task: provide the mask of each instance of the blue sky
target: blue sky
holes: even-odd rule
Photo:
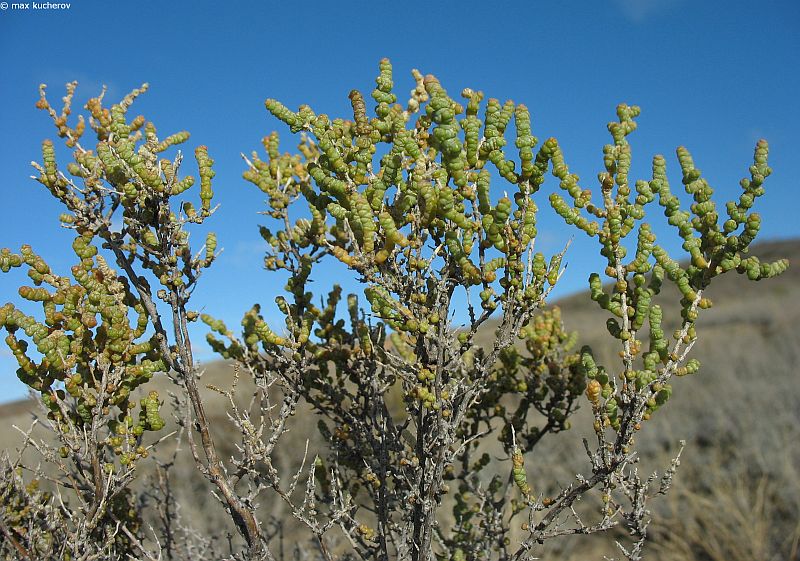
[[[258,300],[272,318],[271,303],[283,283],[262,270],[263,243],[257,233],[264,196],[240,177],[245,167],[239,153],[259,149],[261,136],[278,129],[286,151],[295,145],[287,130],[268,115],[262,102],[272,96],[292,108],[307,102],[319,113],[347,116],[349,90],[372,91],[380,57],[392,59],[396,88],[402,101],[412,86],[411,68],[436,75],[453,96],[466,86],[482,90],[489,96],[523,102],[531,109],[535,136],[557,136],[572,168],[588,187],[602,166],[602,146],[610,140],[605,126],[620,101],[642,106],[639,129],[632,137],[635,178],[648,178],[652,154],[667,154],[673,189],[680,185],[674,148],[685,144],[723,201],[739,195],[738,179],[746,175],[756,140],[769,139],[773,172],[758,208],[764,220],[762,239],[798,237],[800,227],[789,197],[798,191],[794,165],[799,161],[800,2],[653,0],[474,2],[415,1],[261,2],[154,1],[120,2],[73,0],[68,8],[57,10],[0,10],[0,191],[3,195],[0,247],[16,248],[28,242],[58,271],[66,273],[73,260],[70,235],[58,226],[59,207],[31,176],[30,160],[40,159],[40,142],[55,133],[47,116],[34,108],[38,83],[47,82],[52,102],[62,95],[64,82],[79,80],[76,107],[108,85],[107,100],[114,101],[144,81],[151,89],[134,107],[157,124],[162,135],[184,129],[193,133],[188,146],[206,144],[216,162],[215,192],[220,208],[212,221],[224,252],[196,292],[196,306],[236,326],[244,311]],[[594,242],[577,237],[565,259],[569,265],[555,296],[585,288],[588,273],[600,265]],[[562,248],[567,231],[542,198],[538,248],[551,253]],[[5,348],[0,349],[0,402],[23,396],[26,390],[14,375],[15,362]],[[0,276],[0,303],[20,301],[15,289],[29,280],[18,272]],[[678,239],[659,214],[653,220],[661,243],[677,251]],[[213,357],[202,346],[197,353],[206,360]],[[326,278],[339,273],[322,270]]]

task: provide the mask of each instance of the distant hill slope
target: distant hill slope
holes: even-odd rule
[[[765,261],[786,257],[792,261],[789,270],[774,280],[752,282],[734,273],[717,279],[707,294],[715,303],[698,321],[698,340],[692,354],[703,363],[698,374],[674,381],[673,400],[642,429],[640,450],[646,470],[662,469],[682,438],[688,441],[675,492],[660,506],[653,532],[659,560],[684,561],[691,559],[799,559],[797,545],[800,535],[800,395],[800,329],[800,239],[760,243],[750,252]],[[619,366],[618,349],[611,347],[604,323],[608,315],[582,292],[558,301],[567,329],[579,331],[579,344],[591,344],[599,361],[612,368]],[[587,408],[582,409],[573,423],[576,429],[540,444],[530,465],[533,481],[539,472],[560,473],[560,484],[568,483],[576,472],[588,469],[579,439],[585,435]],[[19,433],[10,426],[29,427],[35,402],[26,400],[0,406],[0,449],[12,451],[22,441]],[[192,504],[189,511],[202,508],[211,498],[188,458],[176,468],[187,475],[182,495]],[[312,455],[315,445],[321,445],[315,426],[304,417],[282,443],[285,450],[302,451],[308,438]],[[220,362],[209,364],[202,383],[229,387],[232,374],[231,365]],[[665,324],[671,333],[676,315],[677,291],[666,281],[664,290]],[[207,408],[225,427],[225,398],[206,389]],[[614,554],[608,540],[598,545],[599,538],[586,538],[593,549],[591,559]],[[556,547],[546,559],[583,559],[571,544],[569,550]],[[165,397],[171,385],[163,378],[152,381]],[[220,520],[204,519],[207,529],[219,530]],[[237,442],[223,433],[219,435],[224,448]],[[286,470],[299,459],[285,458]],[[243,395],[252,386],[242,380]],[[701,527],[704,537],[691,540]]]

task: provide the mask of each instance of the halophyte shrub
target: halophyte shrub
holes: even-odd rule
[[[756,280],[778,275],[789,262],[762,263],[747,252],[761,225],[753,206],[769,173],[766,141],[759,141],[741,195],[719,212],[710,186],[685,148],[676,150],[684,189],[693,200],[687,209],[671,190],[664,156],[653,157],[651,180],[629,180],[630,143],[640,108],[619,104],[595,189],[582,186],[567,165],[557,139],[534,137],[528,107],[468,89],[453,99],[435,77],[413,72],[415,85],[406,104],[397,103],[390,62],[382,59],[371,103],[357,89],[350,93],[352,115],[334,119],[302,105],[296,113],[271,98],[265,108],[299,137],[296,153],[282,153],[276,132],[264,137],[264,153],[247,156],[244,177],[267,196],[266,269],[289,276],[283,293],[274,300],[284,325],[268,325],[258,304],[244,314],[240,333],[191,307],[192,291],[217,255],[217,237],[209,232],[202,247],[191,247],[189,233],[214,215],[213,161],[204,145],[194,151],[199,180],[182,172],[187,131],[160,138],[154,124],[129,112],[146,85],[106,108],[103,94],[86,102],[89,118],[71,119],[75,83],[69,84],[61,112],[50,105],[42,85],[38,107],[49,114],[74,159],[59,167],[52,141],[44,141],[36,178],[65,208],[60,220],[73,234],[76,263],[68,275],[56,274],[30,246],[0,252],[1,271],[24,268],[33,285],[20,287],[19,297],[41,305],[41,313],[31,317],[11,302],[0,308],[0,325],[19,364],[18,377],[40,396],[57,446],[27,437],[25,446],[36,448],[49,471],[5,455],[2,462],[1,550],[8,559],[278,559],[272,525],[258,509],[264,501],[282,501],[312,541],[296,555],[326,559],[534,560],[542,543],[558,536],[597,533],[624,524],[631,538],[618,546],[625,559],[641,559],[649,521],[647,500],[667,492],[679,462],[677,457],[658,477],[641,478],[636,468],[636,433],[671,398],[673,378],[696,373],[700,364],[689,355],[697,339],[696,320],[712,303],[703,293],[717,276],[734,271]],[[148,388],[155,372],[165,372],[174,385],[171,409],[196,465],[240,534],[226,546],[187,530],[192,521],[150,517],[134,481],[167,437],[164,395]],[[563,326],[559,310],[545,303],[561,275],[564,251],[548,257],[533,248],[547,174],[559,182],[548,202],[567,225],[597,240],[602,266],[589,280],[591,298],[608,314],[607,333],[619,348],[619,363],[603,364]],[[187,325],[198,320],[209,326],[208,344],[254,384],[251,407],[239,407],[231,396],[227,415],[238,445],[233,456],[223,457],[199,385],[199,371]],[[529,479],[526,462],[548,465],[535,451],[538,442],[566,431],[578,406],[591,408],[593,440],[584,442],[590,475],[577,477],[551,496],[542,491],[555,483]],[[281,473],[275,458],[296,451],[286,436],[290,419],[301,406],[311,411],[326,445],[306,453],[298,472]],[[364,290],[346,296],[338,285],[325,295],[312,291],[314,272],[334,261],[351,272]],[[684,255],[669,255],[646,220],[659,207],[682,239]],[[666,333],[661,306],[654,301],[665,281],[676,284],[680,294],[679,329]],[[598,507],[579,516],[575,502],[593,497]],[[465,301],[467,324],[455,325],[454,312]],[[486,451],[489,440],[500,446],[501,456]],[[489,344],[477,339],[491,329]]]

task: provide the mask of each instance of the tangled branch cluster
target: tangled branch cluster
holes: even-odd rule
[[[244,178],[266,193],[270,225],[260,230],[268,245],[266,269],[289,273],[284,294],[274,299],[284,325],[269,326],[257,305],[245,314],[238,335],[218,319],[190,309],[191,292],[217,255],[214,233],[196,255],[189,246],[189,229],[213,216],[213,162],[204,146],[195,151],[200,180],[199,208],[184,198],[196,181],[181,174],[181,152],[170,161],[160,155],[189,139],[184,131],[159,140],[153,123],[127,113],[146,85],[107,110],[102,95],[85,104],[98,145],[83,149],[84,119],[68,126],[75,83],[69,85],[61,114],[50,106],[43,86],[38,107],[47,110],[74,157],[63,173],[57,166],[53,143],[45,141],[36,179],[66,208],[61,223],[75,231],[73,279],[58,276],[26,245],[19,254],[1,250],[0,269],[26,266],[34,286],[20,288],[20,297],[43,304],[42,320],[26,315],[10,303],[0,309],[0,324],[19,363],[18,377],[40,395],[60,445],[57,452],[27,437],[56,468],[47,492],[26,478],[22,459],[4,459],[2,528],[6,554],[31,558],[174,558],[200,550],[195,533],[148,532],[130,483],[161,439],[146,445],[147,433],[163,431],[162,397],[151,391],[137,405],[132,393],[156,372],[168,372],[183,404],[174,409],[195,461],[239,531],[243,546],[229,555],[238,559],[277,559],[259,501],[279,499],[312,537],[321,558],[533,560],[541,543],[561,535],[594,533],[625,523],[634,539],[619,549],[626,559],[640,559],[648,522],[647,499],[667,491],[679,461],[667,467],[659,483],[638,477],[634,435],[671,396],[671,378],[696,372],[700,365],[688,355],[696,340],[696,319],[712,302],[702,295],[714,278],[733,269],[755,281],[782,273],[788,262],[762,263],[747,253],[761,222],[751,209],[769,173],[766,141],[759,141],[740,199],[727,203],[724,222],[711,198],[712,191],[685,148],[677,149],[684,187],[694,200],[687,211],[669,189],[663,156],[654,157],[652,179],[628,182],[632,151],[626,137],[635,130],[639,107],[619,105],[595,191],[580,186],[554,137],[538,143],[526,106],[484,98],[483,93],[465,89],[459,101],[450,97],[436,78],[414,71],[415,86],[406,105],[397,104],[390,63],[383,59],[373,93],[374,117],[360,91],[351,92],[352,117],[332,119],[303,105],[296,113],[272,99],[266,109],[301,137],[297,154],[281,153],[276,132],[264,139],[265,156],[247,156]],[[598,240],[610,288],[598,273],[590,277],[591,298],[609,313],[607,328],[620,350],[621,363],[601,365],[544,301],[562,274],[563,251],[549,258],[534,249],[539,192],[550,172],[561,188],[549,196],[550,205],[567,223]],[[206,413],[187,324],[200,319],[209,327],[208,344],[256,382],[255,408],[238,408],[230,390],[229,418],[239,438],[237,454],[221,457]],[[578,476],[553,497],[526,476],[526,460],[547,463],[532,452],[542,439],[570,428],[570,417],[582,403],[592,409],[595,440],[585,442],[591,476]],[[275,462],[291,417],[302,406],[312,407],[326,445],[295,473],[281,473]],[[681,237],[690,264],[683,265],[659,244],[644,215],[656,200]],[[347,269],[363,284],[363,297],[334,286],[323,300],[309,288],[315,272],[328,262]],[[666,279],[676,284],[682,297],[679,327],[670,338],[662,328],[662,310],[654,301]],[[577,515],[575,502],[596,493],[601,499],[593,520]],[[487,438],[495,436],[506,456],[498,459],[487,453]],[[635,252],[628,258],[625,241],[635,235]],[[478,343],[486,330],[494,330],[490,345]],[[464,305],[465,324],[454,312]]]

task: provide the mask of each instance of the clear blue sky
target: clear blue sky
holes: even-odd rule
[[[411,68],[436,75],[454,96],[465,86],[483,90],[489,97],[525,102],[532,111],[534,135],[558,137],[572,168],[588,187],[602,166],[601,148],[609,139],[605,126],[620,101],[642,106],[639,129],[632,138],[635,178],[648,178],[650,159],[654,153],[667,154],[673,187],[680,185],[674,149],[683,143],[723,200],[739,195],[738,179],[746,175],[755,142],[762,136],[770,141],[773,174],[758,208],[764,218],[763,239],[798,237],[800,228],[790,197],[797,193],[796,167],[800,157],[800,78],[800,3],[793,1],[606,0],[553,2],[385,1],[292,2],[120,1],[72,0],[68,10],[0,10],[0,188],[3,198],[0,246],[15,249],[28,242],[63,274],[73,262],[70,235],[58,226],[59,207],[31,176],[30,160],[39,159],[41,139],[55,137],[49,118],[34,108],[39,82],[49,83],[51,100],[61,97],[65,81],[79,80],[79,104],[107,85],[111,102],[146,80],[152,88],[135,106],[165,133],[186,129],[193,133],[189,145],[207,144],[216,163],[216,201],[222,205],[212,221],[224,252],[196,292],[197,306],[235,326],[245,310],[259,300],[272,318],[271,303],[283,283],[261,270],[263,245],[257,232],[264,196],[240,177],[244,166],[239,154],[260,148],[259,139],[274,129],[282,133],[284,150],[295,146],[286,129],[269,116],[262,105],[267,96],[277,98],[291,108],[307,102],[319,113],[347,115],[349,89],[372,90],[380,57],[391,58],[401,101],[412,86]],[[594,243],[578,237],[566,257],[569,266],[556,295],[585,288],[588,272],[599,265]],[[565,229],[543,199],[538,247],[552,253],[561,248]],[[0,402],[25,395],[14,373],[15,363],[5,347],[0,350]],[[0,276],[0,303],[19,300],[15,289],[29,279],[18,272]],[[656,232],[668,249],[678,249],[677,237],[656,216]],[[211,359],[209,351],[199,348],[200,358]]]

